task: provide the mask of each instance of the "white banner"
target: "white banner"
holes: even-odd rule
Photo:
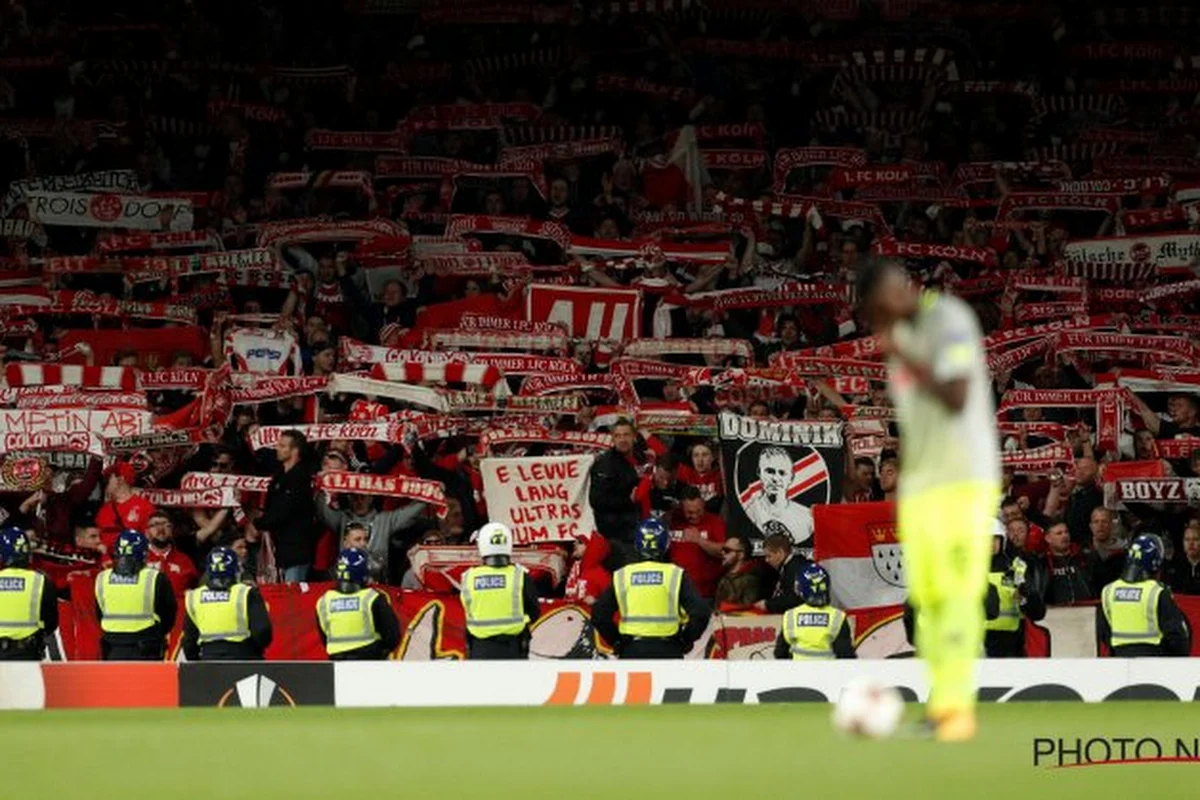
[[[167,197],[161,198],[107,193],[95,194],[68,192],[30,191],[27,195],[27,208],[32,219],[44,225],[132,229],[147,231],[189,231],[193,224],[193,212],[191,200]]]
[[[119,169],[81,173],[66,175],[50,175],[13,181],[0,205],[0,217],[6,217],[26,199],[27,193],[34,191],[57,192],[89,192],[134,193],[140,190],[137,173],[133,170]]]
[[[574,455],[519,458],[484,458],[480,465],[490,521],[507,524],[513,531],[515,544],[521,545],[553,541],[569,541],[581,536],[588,538],[596,531],[593,516],[588,500],[589,471],[594,459],[594,455]]]
[[[26,409],[14,410],[8,409],[0,410],[0,434],[27,434],[46,433],[63,434],[90,433],[106,438],[127,436],[145,433],[151,430],[153,416],[147,411],[128,409],[96,410],[92,409],[67,408],[40,410]]]
[[[1187,269],[1200,254],[1200,234],[1171,232],[1138,236],[1110,237],[1070,242],[1065,246],[1064,255],[1067,263],[1128,264],[1153,264],[1158,271],[1177,271]]]

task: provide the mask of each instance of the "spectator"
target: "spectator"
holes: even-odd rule
[[[312,486],[313,470],[305,460],[306,438],[298,430],[289,430],[282,433],[276,445],[275,454],[278,462],[267,491],[262,514],[256,524],[259,531],[271,536],[279,566],[283,571],[283,579],[288,582],[298,582],[306,579],[313,560],[315,544],[314,506]]]
[[[760,599],[759,572],[750,556],[752,545],[748,538],[736,534],[727,537],[722,547],[722,574],[717,585],[714,601],[719,609],[722,603],[746,607],[755,603]]]
[[[149,516],[146,528],[146,534],[149,545],[146,564],[156,568],[167,577],[175,594],[180,596],[187,590],[195,587],[199,579],[199,573],[190,557],[176,547],[174,525],[169,515],[165,511],[157,510]]]
[[[611,427],[612,447],[595,459],[590,471],[589,502],[592,508],[598,532],[606,538],[613,551],[613,560],[619,567],[633,559],[632,546],[633,533],[639,521],[639,509],[634,495],[640,482],[634,448],[637,432],[630,421],[622,419]]]
[[[897,492],[899,473],[899,461],[895,458],[881,458],[879,468],[879,499],[889,502],[895,502],[897,498]]]
[[[854,459],[852,467],[848,472],[846,484],[843,491],[845,502],[855,503],[860,502],[869,502],[872,498],[876,477],[874,460],[868,457],[862,456]]]
[[[1093,511],[1103,505],[1103,494],[1098,484],[1098,472],[1095,458],[1078,453],[1075,458],[1075,476],[1062,474],[1061,470],[1053,476],[1050,482],[1051,488],[1045,503],[1045,515],[1051,518],[1062,518],[1067,524],[1073,542],[1082,546],[1091,540],[1090,523]]]
[[[763,545],[765,561],[776,573],[774,589],[769,598],[755,602],[755,608],[775,614],[782,613],[787,610],[801,604],[802,600],[795,589],[799,574],[811,562],[806,558],[795,551],[791,540],[785,534],[775,534],[766,538]]]
[[[1090,583],[1088,564],[1077,544],[1071,541],[1066,523],[1059,522],[1050,526],[1045,535],[1047,549],[1045,574],[1048,582],[1045,590],[1042,594],[1047,605],[1065,605],[1093,599],[1097,596]]]
[[[1097,591],[1118,578],[1124,567],[1127,542],[1117,536],[1114,531],[1115,525],[1114,513],[1100,506],[1092,511],[1090,522],[1091,546],[1084,551],[1087,557],[1091,586]]]
[[[150,516],[155,510],[153,504],[141,495],[134,492],[132,485],[135,480],[135,470],[131,464],[122,461],[114,463],[104,471],[103,478],[106,482],[104,493],[105,503],[100,508],[96,516],[96,525],[100,530],[102,541],[107,551],[111,552],[117,537],[124,530],[136,530],[143,533]]]
[[[712,601],[721,573],[722,545],[726,538],[725,523],[723,519],[707,510],[699,489],[694,486],[685,486],[680,493],[680,506],[671,523],[673,542],[669,552],[671,561],[682,568],[703,599]]]
[[[1006,557],[1027,557],[1028,553],[1029,533],[1029,524],[1024,518],[1011,519],[1005,526],[1006,538]]]
[[[409,527],[426,509],[425,504],[414,502],[392,511],[377,511],[375,497],[363,494],[350,494],[338,499],[348,501],[348,510],[335,509],[328,494],[321,493],[316,503],[317,516],[323,524],[343,537],[342,549],[350,548],[361,549],[368,553],[369,573],[373,581],[382,583],[387,581],[390,544],[394,535]],[[366,541],[352,545],[345,542],[345,537],[352,529],[365,532],[367,537]]]
[[[42,488],[30,495],[21,503],[19,510],[26,518],[40,540],[61,544],[71,541],[73,528],[72,517],[85,502],[101,479],[102,465],[98,458],[91,458],[82,477],[70,481],[66,488],[57,487],[59,476],[68,480],[72,474],[49,472]]]
[[[678,480],[682,483],[697,488],[708,510],[713,513],[719,513],[723,502],[723,480],[721,471],[716,462],[713,446],[707,442],[697,442],[688,449],[686,462],[678,467],[677,474]]]
[[[1135,394],[1131,394],[1135,408],[1146,427],[1158,439],[1172,439],[1183,435],[1192,436],[1200,436],[1200,398],[1193,394],[1173,394],[1169,396],[1167,406],[1169,420],[1163,420],[1157,413],[1153,412],[1143,400]]]
[[[1190,595],[1200,595],[1200,520],[1194,518],[1188,522],[1182,537],[1182,546],[1167,567],[1167,581],[1171,590],[1177,594]]]
[[[425,531],[420,540],[408,551],[408,558],[410,565],[402,577],[400,585],[402,589],[413,590],[420,590],[425,587],[413,563],[420,547],[432,547],[445,544],[446,539],[442,532],[437,530]],[[361,533],[355,533],[355,537],[361,537]]]
[[[675,458],[669,453],[663,453],[656,457],[655,466],[651,474],[642,477],[637,488],[636,499],[640,507],[642,518],[656,517],[664,519],[676,511],[682,486],[675,476]]]

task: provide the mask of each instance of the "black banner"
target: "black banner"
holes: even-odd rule
[[[725,413],[720,415],[719,428],[728,512],[729,533],[742,533],[759,540],[773,534],[784,534],[807,555],[811,555],[813,528],[812,505],[837,501],[841,498],[845,459],[842,423],[799,420],[769,421]]]
[[[254,707],[287,707],[314,705],[332,706],[334,702],[334,664],[327,662],[265,662],[237,662],[181,663],[179,674],[179,706]]]

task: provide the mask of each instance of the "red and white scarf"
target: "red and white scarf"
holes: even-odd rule
[[[272,480],[270,476],[258,476],[229,473],[211,473],[189,472],[182,477],[180,484],[181,491],[204,491],[216,489],[230,488],[238,492],[246,492],[258,494],[266,493]]]
[[[438,364],[420,362],[376,363],[369,374],[373,378],[383,380],[417,384],[426,383],[458,383],[477,384],[490,391],[504,380],[503,372],[493,365],[458,362],[449,362]]]
[[[5,379],[8,387],[21,387],[58,385],[128,392],[139,390],[139,371],[129,367],[108,367],[37,363],[26,363],[12,362],[5,366]]]
[[[263,426],[254,430],[248,438],[251,448],[255,450],[272,446],[278,442],[283,433],[292,430],[298,430],[309,441],[359,440],[385,442],[400,442],[402,431],[400,423],[394,422],[355,422],[351,423],[318,424],[293,426]]]
[[[443,484],[438,481],[395,475],[378,475],[345,471],[326,471],[317,475],[314,484],[315,488],[323,491],[330,492],[372,495],[415,500],[426,503],[435,508],[438,516],[444,517],[448,508]]]
[[[1011,469],[1018,474],[1047,474],[1059,469],[1069,474],[1074,472],[1074,459],[1071,447],[1060,442],[1028,450],[1004,451],[1001,455],[1001,463],[1003,467]]]
[[[485,453],[496,447],[519,443],[537,443],[564,446],[582,447],[591,449],[608,450],[612,445],[612,438],[610,434],[575,431],[561,431],[536,428],[504,428],[486,430],[480,435],[479,450]]]

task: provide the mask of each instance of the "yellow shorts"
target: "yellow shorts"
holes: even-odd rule
[[[935,605],[946,602],[980,602],[984,596],[1000,490],[997,485],[987,482],[966,482],[935,487],[899,501],[897,535],[903,546],[903,557],[910,602],[916,607]]]

